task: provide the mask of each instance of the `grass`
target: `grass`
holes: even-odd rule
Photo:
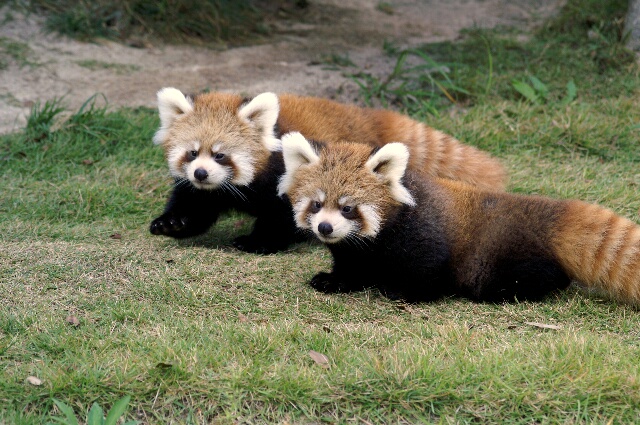
[[[68,113],[60,100],[35,105],[25,131],[0,137],[0,368],[0,423],[37,424],[62,415],[52,400],[62,401],[83,419],[95,402],[107,411],[119,400],[131,396],[125,419],[155,423],[604,423],[636,423],[640,417],[640,317],[637,310],[570,289],[539,303],[475,304],[461,298],[411,305],[388,301],[375,291],[327,297],[303,285],[313,274],[330,266],[329,254],[319,245],[301,244],[284,253],[265,257],[243,254],[228,247],[234,236],[249,229],[247,217],[234,214],[223,219],[209,234],[182,242],[149,235],[147,225],[161,211],[171,184],[161,151],[150,142],[158,123],[156,112],[144,109],[106,111],[90,99],[81,110]],[[455,92],[455,108],[436,86],[435,116],[416,102],[405,103],[384,92],[387,100],[435,126],[501,157],[512,173],[510,190],[597,201],[640,223],[638,125],[640,121],[637,67],[611,42],[595,55],[585,54],[588,30],[572,32],[577,23],[561,24],[577,3],[572,1],[559,18],[524,42],[512,32],[470,31],[461,42],[426,46],[421,50],[439,64],[451,53],[448,79],[468,93]],[[548,87],[548,100],[532,103],[514,88],[513,81],[528,81],[532,74]],[[568,104],[562,104],[568,80],[575,81],[577,97]],[[312,350],[328,356],[329,368],[317,364],[308,353]],[[565,49],[564,60],[549,64],[557,49]],[[558,325],[561,329],[540,329],[531,322]],[[412,76],[406,72],[390,79],[390,85]],[[419,94],[415,99],[435,103],[435,96]],[[38,386],[25,382],[30,375],[43,380]],[[613,58],[602,68],[598,56]],[[71,314],[79,320],[77,327],[66,320]]]
[[[8,68],[11,64],[15,64],[21,68],[26,66],[33,67],[39,64],[32,59],[33,53],[30,47],[26,43],[14,40],[7,37],[0,37],[0,71]]]
[[[266,2],[257,0],[244,0],[240,1],[220,0],[197,1],[193,0],[100,0],[96,1],[76,0],[30,0],[25,3],[27,10],[44,14],[46,18],[45,25],[48,30],[82,40],[92,40],[104,38],[128,41],[134,41],[139,38],[149,38],[169,42],[207,43],[225,41],[242,41],[268,32],[266,17],[271,15],[274,8]]]
[[[109,70],[113,71],[117,74],[129,74],[136,71],[140,70],[140,66],[133,64],[129,64],[113,63],[96,60],[83,60],[75,62],[80,66],[88,69],[93,71],[100,70]]]

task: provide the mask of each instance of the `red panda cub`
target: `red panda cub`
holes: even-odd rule
[[[299,236],[289,213],[291,207],[276,194],[278,181],[284,170],[280,138],[282,134],[295,130],[310,138],[322,138],[328,143],[334,143],[356,133],[376,147],[395,141],[405,142],[411,153],[410,168],[425,174],[460,180],[488,189],[503,190],[505,183],[505,172],[498,161],[481,151],[398,113],[346,105],[323,99],[263,93],[248,101],[232,94],[212,93],[188,97],[175,88],[164,88],[158,92],[160,127],[154,137],[154,142],[162,146],[175,184],[163,214],[153,220],[150,226],[151,233],[179,238],[202,234],[215,222],[220,214],[231,209],[247,212],[257,218],[252,233],[235,239],[234,244],[239,249],[251,252],[269,253],[284,249]]]
[[[404,144],[394,143],[373,149],[366,145],[347,143],[329,145],[311,144],[299,133],[283,136],[283,153],[286,170],[279,185],[279,193],[288,197],[292,205],[295,222],[300,229],[312,232],[329,248],[333,256],[333,271],[317,273],[309,283],[316,289],[327,293],[351,291],[375,286],[389,296],[414,301],[428,300],[454,294],[481,301],[539,299],[554,290],[566,287],[573,280],[616,299],[636,305],[640,304],[640,226],[601,207],[575,200],[555,200],[549,198],[485,191],[460,182],[426,177],[406,169],[410,153]]]

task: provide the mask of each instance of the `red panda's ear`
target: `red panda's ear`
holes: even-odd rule
[[[281,196],[289,191],[293,183],[295,172],[302,166],[315,164],[320,160],[318,155],[307,140],[298,131],[285,134],[282,138],[282,150],[285,167],[285,171],[280,180],[278,187],[278,194]]]
[[[177,118],[182,115],[192,111],[193,107],[192,101],[177,89],[171,87],[167,87],[160,90],[157,94],[159,115],[160,117],[160,127],[153,138],[154,144],[162,144],[166,138],[168,130]]]
[[[262,135],[262,144],[270,151],[279,151],[281,148],[281,143],[275,136],[274,131],[274,127],[277,121],[279,113],[279,102],[278,97],[274,93],[266,92],[257,96],[245,105],[241,106],[237,113],[239,118],[251,126],[259,130]]]
[[[415,205],[415,201],[409,191],[402,185],[401,180],[405,173],[407,167],[409,156],[409,150],[403,143],[389,143],[378,150],[369,158],[365,164],[366,169],[379,176],[389,185],[391,192],[391,196],[397,201],[411,206]]]

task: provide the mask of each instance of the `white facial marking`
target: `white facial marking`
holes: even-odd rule
[[[376,206],[367,204],[363,204],[358,206],[358,210],[361,215],[363,219],[363,225],[360,233],[365,236],[371,237],[375,237],[380,230],[381,226],[381,218],[378,212],[378,208]]]
[[[350,220],[344,218],[338,210],[331,210],[324,208],[310,218],[310,224],[314,233],[322,242],[329,243],[335,243],[342,240],[355,230],[354,223]],[[333,230],[330,234],[326,235],[321,234],[317,226],[324,222],[328,223],[332,226]]]
[[[307,197],[303,197],[297,202],[293,206],[294,213],[294,217],[296,224],[299,228],[306,229],[310,229],[310,224],[306,217],[307,209],[311,200]]]
[[[231,155],[231,159],[235,166],[236,173],[231,182],[236,185],[243,186],[249,185],[253,181],[255,174],[254,158],[248,152],[236,152]],[[224,167],[228,169],[230,167]]]
[[[187,177],[186,169],[188,165],[184,166],[181,166],[182,161],[187,153],[192,150],[199,151],[200,147],[200,143],[197,141],[192,141],[184,145],[175,146],[168,150],[167,155],[167,161],[169,166],[170,172],[173,177],[182,178]]]
[[[186,166],[186,174],[192,184],[199,189],[206,189],[213,190],[218,188],[222,184],[230,178],[230,172],[229,168],[218,164],[208,155],[200,155]],[[195,178],[195,171],[199,168],[204,169],[207,173],[207,177],[205,180],[201,181]]]

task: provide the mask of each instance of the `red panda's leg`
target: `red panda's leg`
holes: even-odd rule
[[[258,202],[258,211],[254,211],[256,218],[251,234],[240,236],[233,241],[233,245],[238,249],[242,251],[260,254],[270,254],[287,249],[292,243],[299,242],[306,239],[305,235],[296,228],[290,204],[286,201],[274,196]]]
[[[216,192],[195,189],[191,184],[183,186],[176,184],[165,208],[164,213],[152,221],[150,225],[150,232],[155,235],[163,235],[178,238],[182,238],[199,235],[207,231],[215,222],[221,212],[219,208],[220,202],[215,202],[218,195]]]

